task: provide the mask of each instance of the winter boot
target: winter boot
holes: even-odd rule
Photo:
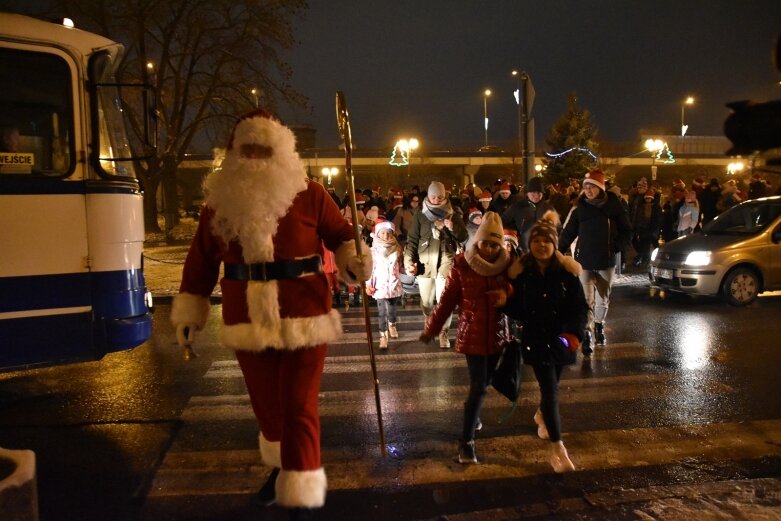
[[[595,344],[599,346],[606,346],[606,338],[604,330],[604,323],[595,323]]]
[[[478,416],[475,428],[475,431],[481,431],[483,427],[483,425],[479,417]]]
[[[470,440],[466,442],[461,442],[459,447],[458,462],[462,464],[478,464],[478,461],[476,457],[475,446],[475,440]]]
[[[275,494],[275,485],[280,469],[278,468],[273,468],[273,469],[264,485],[259,489],[255,496],[255,501],[262,506],[269,506],[275,503],[276,499]]]
[[[592,336],[591,331],[587,329],[585,332],[584,338],[581,347],[582,352],[585,357],[589,357],[593,353],[592,342]]]
[[[562,441],[558,441],[551,444],[550,462],[555,473],[562,473],[575,470],[575,467],[569,457],[566,449]]]
[[[449,349],[450,347],[450,342],[448,338],[448,331],[444,330],[440,332],[439,337],[439,344],[441,349]]]
[[[386,331],[381,331],[380,333],[379,346],[380,349],[387,349],[388,347],[388,332]]]
[[[389,328],[389,334],[390,338],[395,339],[399,338],[399,335],[395,323],[390,323],[388,324]]]
[[[534,415],[534,420],[537,425],[537,434],[540,439],[549,439],[549,434],[546,427],[541,410],[538,408]]]

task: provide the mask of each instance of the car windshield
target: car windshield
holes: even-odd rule
[[[729,209],[704,226],[702,230],[704,234],[741,234],[752,235],[762,231],[781,214],[781,203],[770,203],[763,201],[748,201]]]

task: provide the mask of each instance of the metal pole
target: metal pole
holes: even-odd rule
[[[361,244],[360,233],[357,216],[357,208],[355,198],[355,186],[351,163],[352,148],[351,139],[351,131],[347,107],[344,95],[340,90],[336,92],[336,103],[337,123],[345,149],[345,172],[350,200],[350,207],[352,216],[356,254],[361,255]],[[365,281],[359,281],[363,305],[364,318],[370,357],[370,363],[374,384],[374,390],[380,440],[381,452],[383,457],[387,456],[381,406],[379,382],[373,348],[373,341],[371,331],[371,323],[369,314],[368,301],[365,289]]]
[[[488,146],[488,128],[487,107],[487,94],[484,93],[484,117],[485,139],[485,146]]]

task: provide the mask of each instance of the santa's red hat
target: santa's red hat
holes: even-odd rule
[[[492,194],[491,193],[487,191],[483,191],[478,200],[482,202],[491,202],[493,198]]]
[[[499,193],[503,192],[510,193],[511,191],[510,183],[504,182],[500,185]]]
[[[518,248],[519,244],[518,232],[513,229],[503,229],[503,240],[512,244],[514,248]]]
[[[596,186],[605,191],[606,188],[605,183],[605,176],[603,171],[596,169],[598,170],[593,170],[587,173],[583,181],[583,184],[591,184]]]

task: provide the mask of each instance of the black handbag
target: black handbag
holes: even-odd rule
[[[517,402],[520,394],[521,380],[522,376],[521,371],[521,344],[517,341],[513,340],[504,343],[503,351],[497,366],[492,377],[491,384],[497,391],[506,397],[512,402]]]

